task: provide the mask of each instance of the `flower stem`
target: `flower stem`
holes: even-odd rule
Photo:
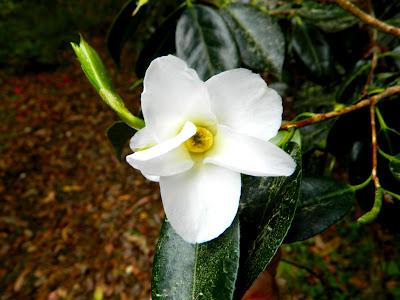
[[[374,204],[371,210],[363,215],[357,220],[359,224],[364,224],[369,223],[376,219],[381,209],[383,196],[383,188],[381,187],[377,173],[377,153],[378,151],[376,129],[375,113],[375,109],[377,101],[376,96],[373,96],[371,102],[370,108],[371,130],[371,136],[372,158],[372,164],[371,177],[375,187],[375,195]]]
[[[288,143],[293,137],[295,133],[295,128],[289,128],[289,129],[285,135],[282,139],[278,144],[279,148],[280,147]]]
[[[381,209],[382,203],[383,194],[383,190],[381,187],[375,190],[375,195],[374,204],[371,210],[360,217],[357,221],[360,224],[365,224],[370,223],[375,220],[379,213]]]
[[[391,161],[393,160],[393,156],[388,154],[382,150],[378,147],[378,151],[380,155],[390,161]]]
[[[100,88],[99,90],[99,94],[104,101],[105,102],[116,112],[123,122],[124,122],[131,127],[137,130],[142,129],[145,125],[145,124],[143,120],[131,114],[131,113],[125,106],[120,96],[113,92],[107,89]]]
[[[364,188],[370,183],[372,179],[371,174],[365,181],[360,184],[356,185],[352,185],[351,188],[354,191],[356,191]]]

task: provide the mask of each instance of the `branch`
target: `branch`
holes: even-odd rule
[[[374,183],[375,189],[379,189],[380,187],[379,179],[377,175],[377,135],[376,131],[375,110],[376,104],[377,102],[375,96],[373,96],[371,100],[370,111],[371,132],[372,155],[372,174],[371,172],[372,179]]]
[[[357,222],[361,224],[365,224],[374,221],[377,217],[381,209],[382,205],[382,200],[384,191],[381,187],[377,173],[377,153],[378,151],[377,140],[376,123],[375,112],[377,100],[375,95],[371,99],[371,103],[369,108],[370,112],[371,134],[372,156],[372,167],[371,176],[374,184],[375,190],[374,204],[370,211],[358,218]]]
[[[366,82],[362,91],[361,94],[362,97],[366,96],[368,93],[368,89],[370,84],[371,84],[374,74],[375,70],[377,66],[378,58],[378,52],[377,47],[373,46],[372,49],[372,54],[371,65]],[[373,37],[373,44],[375,44],[375,40],[376,41]],[[376,30],[373,31],[376,32]]]
[[[325,113],[316,114],[312,117],[296,122],[289,122],[281,125],[280,129],[284,130],[295,127],[296,128],[303,127],[311,124],[340,116],[351,112],[371,105],[374,100],[376,105],[380,100],[398,93],[400,93],[400,85],[395,85],[397,86],[390,87],[381,93],[365,99],[357,103],[338,110]]]
[[[364,23],[374,27],[380,31],[399,37],[400,37],[400,28],[393,26],[381,21],[359,9],[357,6],[353,5],[350,1],[346,0],[333,0],[333,3],[334,2],[343,8],[343,9],[357,17]]]

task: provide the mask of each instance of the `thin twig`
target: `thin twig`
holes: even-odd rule
[[[399,37],[400,37],[400,28],[395,27],[379,20],[363,11],[349,1],[347,0],[331,0],[336,3],[340,6],[345,10],[357,17],[364,23],[374,27],[380,31]]]
[[[377,140],[376,125],[375,116],[375,112],[376,102],[377,104],[376,96],[373,96],[371,99],[370,111],[371,133],[372,155],[372,171],[371,173],[372,179],[374,183],[375,189],[379,189],[380,187],[379,179],[377,175],[377,151],[378,153]]]
[[[381,210],[383,194],[383,190],[381,187],[377,173],[377,154],[378,152],[376,127],[375,112],[377,100],[375,95],[371,99],[371,103],[369,108],[370,112],[371,133],[372,161],[372,167],[371,174],[372,180],[374,184],[375,190],[374,204],[370,211],[369,211],[357,219],[358,223],[364,224],[369,223],[375,220]]]
[[[363,89],[361,93],[361,97],[363,97],[367,95],[368,93],[368,88],[372,81],[376,67],[377,67],[378,57],[378,51],[376,47],[374,46],[372,50],[373,55],[372,53],[371,65],[366,82]]]
[[[369,28],[370,42],[371,47],[368,52],[368,54],[372,54],[371,64],[370,68],[365,85],[361,93],[361,97],[365,97],[368,93],[368,89],[373,79],[374,73],[377,66],[378,58],[378,53],[379,49],[377,46],[377,32],[376,28],[372,27]],[[369,0],[367,2],[368,9],[368,13],[373,17],[375,17],[374,9],[373,8],[372,2],[373,1]]]
[[[364,99],[353,105],[348,106],[338,110],[325,113],[316,114],[312,117],[300,121],[294,122],[289,122],[281,125],[281,129],[286,130],[293,127],[297,128],[306,126],[311,124],[340,116],[351,112],[371,105],[372,98],[376,103],[385,98],[391,96],[395,94],[400,93],[400,85],[395,85],[397,86],[390,87],[381,93],[377,94],[372,97]]]
[[[314,271],[310,268],[293,261],[282,258],[281,257],[281,261],[288,264],[292,265],[300,269],[302,269],[304,270],[319,280],[323,287],[326,293],[327,298],[330,299],[331,299],[332,292],[332,288],[331,286],[324,277],[324,275],[322,274],[320,274]]]
[[[294,266],[300,269],[302,269],[306,271],[312,275],[313,276],[317,278],[321,281],[324,281],[321,279],[322,275],[314,271],[310,268],[306,266],[305,266],[293,261],[285,259],[286,258],[281,258],[281,261]]]

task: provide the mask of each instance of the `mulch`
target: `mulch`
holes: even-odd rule
[[[118,161],[105,135],[105,130],[116,118],[113,112],[103,103],[84,77],[78,63],[70,52],[66,57],[66,65],[51,72],[40,72],[14,76],[0,71],[0,299],[97,299],[150,299],[151,264],[160,225],[164,216],[159,195],[158,185],[147,181],[124,161]],[[112,73],[121,94],[133,111],[137,110],[140,91],[132,92],[127,88],[134,79],[130,71],[120,74]],[[101,45],[102,41],[94,40],[95,44]]]

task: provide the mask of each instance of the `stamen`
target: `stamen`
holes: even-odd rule
[[[186,141],[185,140],[185,144],[189,151],[195,153],[202,153],[208,150],[212,147],[213,143],[213,134],[207,129],[203,127],[197,127],[197,131],[196,134]]]

